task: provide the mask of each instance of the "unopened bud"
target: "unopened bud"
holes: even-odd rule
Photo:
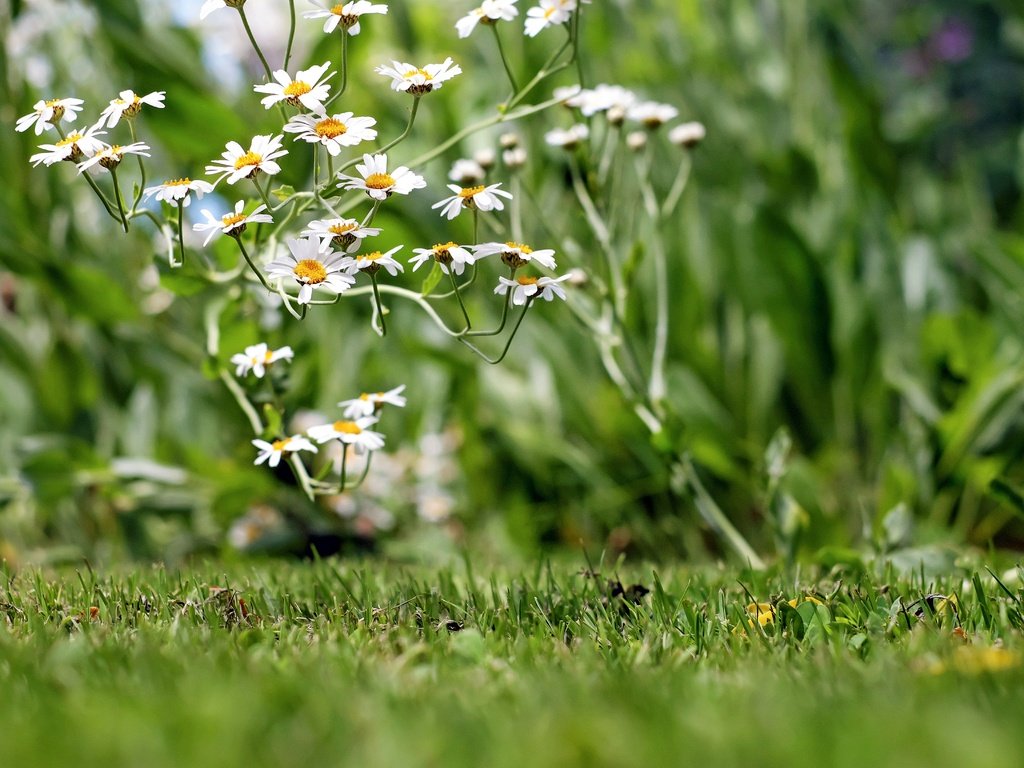
[[[514,169],[522,167],[527,162],[527,153],[525,149],[521,147],[505,150],[502,154],[502,159],[507,168]]]
[[[509,132],[501,135],[498,142],[503,149],[512,149],[518,146],[520,142],[519,136],[513,132]]]
[[[473,159],[486,171],[493,167],[496,161],[496,154],[494,150],[490,148],[482,148],[474,153]]]
[[[629,133],[626,138],[626,142],[629,149],[636,152],[643,150],[647,145],[648,138],[646,133],[641,131],[635,131]]]
[[[696,147],[706,136],[706,129],[704,125],[698,122],[688,122],[676,126],[669,131],[668,138],[675,145],[688,148]]]

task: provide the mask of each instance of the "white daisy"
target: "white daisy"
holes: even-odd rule
[[[284,257],[272,261],[268,266],[268,276],[272,278],[292,278],[301,286],[297,301],[301,304],[308,304],[311,299],[314,288],[325,288],[339,294],[351,287],[356,279],[344,272],[355,262],[349,257],[335,252],[318,238],[314,236],[296,240],[290,238],[286,243],[290,253]]]
[[[238,9],[244,5],[246,0],[207,0],[202,7],[200,11],[200,20],[204,19],[211,13],[222,8],[229,7]]]
[[[669,131],[668,136],[669,141],[678,146],[690,148],[695,146],[705,139],[706,135],[706,128],[701,122],[688,122],[677,125]]]
[[[465,270],[466,265],[471,265],[475,263],[477,257],[465,248],[450,241],[449,242],[436,244],[431,248],[420,248],[414,249],[415,257],[410,260],[414,271],[428,260],[434,260],[439,264],[444,274],[449,274],[449,268],[457,275],[461,275]]]
[[[589,117],[601,112],[609,112],[612,120],[620,122],[626,111],[636,103],[638,99],[635,93],[621,86],[602,83],[591,89],[581,90],[571,101],[570,106],[578,107],[584,116]]]
[[[62,98],[64,99],[40,100],[33,106],[33,112],[18,119],[15,128],[16,132],[24,132],[34,125],[37,136],[53,127],[53,124],[62,119],[66,122],[73,122],[77,115],[82,109],[83,100],[72,98]]]
[[[268,110],[283,100],[295,108],[302,107],[321,114],[324,110],[324,101],[329,97],[330,87],[327,82],[335,73],[323,76],[332,63],[328,61],[322,64],[298,72],[293,80],[285,70],[277,70],[272,74],[276,82],[258,84],[253,87],[254,92],[270,94],[260,101]]]
[[[364,417],[353,420],[346,420],[310,427],[306,433],[320,444],[326,443],[332,440],[337,440],[346,445],[353,445],[357,454],[363,454],[370,450],[378,450],[384,446],[384,434],[367,429],[379,420],[374,417]]]
[[[106,169],[116,168],[127,154],[141,155],[147,157],[151,156],[149,152],[150,148],[146,143],[136,142],[125,146],[117,145],[106,146],[95,154],[89,159],[78,164],[79,174],[97,164]]]
[[[339,407],[344,408],[343,414],[347,419],[351,419],[371,416],[385,404],[393,405],[397,407],[404,407],[408,401],[400,394],[405,390],[405,385],[401,385],[386,392],[362,393],[359,397],[337,403]]]
[[[275,160],[287,154],[287,150],[282,149],[283,135],[272,136],[268,135],[260,135],[253,138],[248,151],[236,142],[232,141],[227,144],[221,160],[216,160],[206,166],[205,173],[209,175],[220,174],[215,184],[227,178],[227,184],[232,185],[244,178],[251,178],[261,171],[271,176],[280,172],[281,168]]]
[[[364,227],[357,219],[335,218],[336,219],[317,220],[311,221],[302,232],[302,236],[317,236],[324,242],[329,242],[343,251],[350,252],[358,247],[362,239],[380,234],[381,229],[376,227]]]
[[[529,9],[525,23],[525,34],[530,37],[534,37],[547,27],[561,24],[569,20],[575,7],[575,2],[571,7],[562,0],[541,0],[540,5]]]
[[[271,468],[278,467],[285,452],[310,451],[315,453],[319,450],[304,437],[297,435],[270,442],[257,439],[250,441],[260,451],[254,463],[257,467],[266,461]]]
[[[354,146],[363,141],[376,139],[378,132],[371,127],[377,123],[373,117],[354,117],[351,111],[330,116],[325,115],[299,114],[292,117],[284,127],[285,132],[297,134],[295,138],[314,144],[322,144],[332,156],[338,156],[344,147]]]
[[[587,126],[583,124],[576,124],[567,129],[553,129],[545,134],[545,140],[547,144],[566,149],[573,149],[588,138],[589,134],[589,130]]]
[[[273,223],[272,216],[260,212],[266,209],[266,205],[261,204],[248,215],[242,213],[246,202],[242,200],[236,202],[233,213],[226,214],[219,218],[214,217],[209,210],[204,209],[200,212],[207,219],[205,223],[197,223],[193,225],[193,230],[199,232],[209,232],[203,244],[205,248],[218,233],[238,237],[246,230],[248,224],[263,223]]]
[[[518,306],[523,306],[536,297],[551,302],[556,295],[563,300],[567,299],[563,289],[558,284],[570,278],[570,273],[557,278],[520,276],[514,280],[510,280],[504,277],[499,277],[499,284],[495,289],[494,294],[506,295],[512,289],[512,304]]]
[[[362,175],[361,179],[349,176],[343,174],[339,176],[345,189],[360,189],[376,200],[384,200],[392,194],[409,194],[412,190],[425,187],[426,183],[422,176],[414,173],[404,166],[400,166],[389,173],[387,169],[387,156],[383,154],[370,155],[363,154],[363,164],[357,164],[356,169]]]
[[[500,198],[512,199],[512,195],[506,191],[498,189],[500,182],[486,186],[481,185],[465,188],[455,185],[448,185],[449,189],[456,194],[438,202],[431,206],[432,209],[442,208],[442,215],[451,220],[458,216],[464,208],[475,209],[486,212],[493,210],[504,210],[504,205]]]
[[[486,172],[482,165],[474,159],[467,159],[463,158],[455,161],[448,175],[450,180],[459,184],[471,186],[478,184],[484,180]]]
[[[517,169],[522,167],[527,162],[528,156],[525,147],[517,147],[502,151],[502,162],[510,169]]]
[[[251,371],[256,378],[263,378],[266,372],[266,367],[280,360],[292,361],[294,354],[290,346],[286,346],[276,350],[270,350],[266,343],[260,343],[255,345],[247,346],[243,353],[236,353],[230,358],[230,362],[236,366],[235,376],[244,378]]]
[[[311,0],[311,4],[315,5],[320,10],[303,12],[303,17],[307,19],[326,19],[324,24],[323,31],[328,34],[333,32],[339,25],[350,35],[357,35],[360,31],[360,16],[366,14],[388,14],[388,5],[379,3],[372,3],[367,0],[357,0],[343,4],[339,3],[327,8]]]
[[[626,114],[628,119],[641,123],[647,128],[653,130],[674,119],[678,116],[678,110],[673,106],[651,101],[645,101],[634,104],[628,108]]]
[[[41,163],[47,166],[66,160],[78,163],[84,157],[90,157],[104,148],[105,144],[96,137],[102,135],[106,135],[106,131],[99,130],[100,126],[97,124],[84,129],[70,128],[64,138],[54,144],[45,144],[38,147],[44,151],[31,156],[30,161],[34,167]]]
[[[512,20],[519,14],[515,4],[518,0],[483,0],[482,4],[468,13],[465,17],[461,18],[455,25],[460,38],[465,38],[469,36],[479,23],[489,24],[502,20]]]
[[[353,257],[355,262],[349,267],[349,272],[354,275],[358,270],[373,275],[383,267],[391,276],[396,276],[398,272],[404,272],[404,266],[396,261],[393,255],[403,247],[399,245],[386,252],[375,251]]]
[[[212,192],[214,186],[207,182],[199,180],[192,180],[186,177],[179,179],[166,181],[161,184],[144,189],[144,200],[156,194],[156,200],[184,207],[189,207],[191,200],[191,192],[195,192],[198,199],[206,193]]]
[[[391,88],[396,91],[405,91],[418,96],[441,88],[444,82],[462,73],[461,67],[448,56],[442,64],[429,64],[422,68],[418,68],[411,64],[396,61],[392,62],[393,66],[380,66],[374,69],[376,73],[392,78]]]
[[[493,242],[479,245],[475,247],[475,257],[479,259],[500,252],[502,262],[511,268],[516,269],[529,262],[535,262],[548,269],[556,269],[556,263],[553,257],[555,250],[549,249],[535,250],[528,245],[514,242]]]
[[[131,90],[120,91],[119,98],[110,101],[109,105],[103,110],[97,124],[102,125],[106,122],[106,127],[111,128],[115,127],[122,118],[132,119],[140,113],[143,105],[147,105],[157,108],[164,109],[165,91],[153,92],[141,97]]]

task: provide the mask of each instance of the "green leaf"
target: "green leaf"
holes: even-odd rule
[[[439,283],[443,275],[443,272],[439,263],[435,261],[432,269],[423,282],[421,292],[423,296],[429,295],[436,287]]]
[[[295,189],[290,185],[283,185],[271,191],[272,195],[282,201],[286,201],[295,195]]]

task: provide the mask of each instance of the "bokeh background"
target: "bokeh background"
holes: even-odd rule
[[[146,112],[140,132],[155,148],[151,175],[195,177],[228,140],[279,131],[276,113],[264,111],[250,87],[262,74],[232,10],[198,21],[199,2],[0,0],[0,463],[0,558],[23,562],[131,557],[174,560],[212,552],[379,552],[398,558],[444,558],[468,544],[501,557],[565,545],[656,558],[712,559],[725,551],[671,479],[672,457],[691,456],[710,495],[759,552],[792,558],[851,559],[868,552],[931,552],[949,544],[1024,545],[1024,347],[1024,8],[1012,0],[729,0],[597,0],[585,10],[582,46],[587,83],[615,82],[667,103],[708,126],[708,139],[693,153],[692,182],[664,234],[671,262],[670,435],[654,441],[606,377],[586,331],[563,305],[534,311],[502,366],[488,367],[434,331],[413,308],[396,305],[384,340],[371,333],[366,303],[343,302],[296,324],[278,307],[211,286],[186,270],[169,270],[163,240],[143,224],[124,237],[69,167],[30,168],[36,136],[15,133],[12,124],[40,98],[77,95],[94,115],[123,88],[167,91],[167,110]],[[289,413],[300,421],[364,390],[408,384],[409,407],[387,416],[388,446],[362,492],[326,505],[305,502],[288,475],[254,467],[247,422],[213,375],[217,363],[259,339],[297,350],[283,385]],[[371,70],[390,59],[438,61],[451,54],[467,72],[429,100],[399,158],[413,157],[495,108],[494,82],[502,75],[487,35],[457,40],[452,24],[471,4],[409,0],[354,39],[346,107],[400,131],[408,107]],[[523,180],[546,205],[524,209],[530,239],[585,255],[588,244],[569,201],[563,157],[543,145],[543,131],[570,121],[555,110],[516,126],[531,155]],[[449,239],[427,196],[379,217],[390,243],[416,247]],[[250,0],[246,9],[272,63],[282,60],[287,2]],[[498,144],[497,130],[478,134],[421,170],[439,190],[452,160]],[[300,22],[296,61],[315,64],[338,54],[315,22]],[[543,36],[508,46],[522,73],[537,69],[555,43]],[[216,300],[222,304],[220,359],[207,356],[204,314]],[[301,186],[310,164],[294,152],[280,181]],[[235,254],[222,242],[215,254],[226,265]],[[575,81],[567,71],[551,87]]]

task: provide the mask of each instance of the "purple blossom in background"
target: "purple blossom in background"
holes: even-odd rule
[[[974,34],[970,27],[962,20],[953,18],[945,21],[933,34],[929,46],[934,55],[938,60],[946,62],[960,62],[970,57],[973,51],[974,43]]]

